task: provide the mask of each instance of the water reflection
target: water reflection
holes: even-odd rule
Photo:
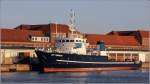
[[[149,69],[140,69],[140,72],[149,72]]]
[[[1,74],[2,80],[2,82],[7,82],[5,83],[12,82],[17,82],[21,83],[25,82],[32,83],[55,83],[59,82],[64,83],[117,83],[135,83],[133,82],[140,83],[144,83],[149,81],[149,71],[144,69],[145,70],[133,70],[117,71],[104,71],[100,72],[95,71],[91,72],[64,72],[50,73],[46,73],[30,72],[19,72],[7,73],[3,73]]]

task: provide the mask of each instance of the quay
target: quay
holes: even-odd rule
[[[32,69],[33,67],[28,64],[1,64],[1,68],[0,66],[1,72],[28,72],[32,71]],[[149,65],[150,67],[149,62],[143,62],[142,65],[142,67],[140,68],[145,69],[149,69]],[[34,65],[34,67],[35,67],[35,66]],[[36,69],[36,71],[37,71],[37,70]]]
[[[142,62],[142,67],[140,68],[145,69],[149,69],[149,66],[150,68],[149,62],[144,62],[143,64]]]
[[[21,72],[26,72],[31,71],[30,65],[26,64],[1,64],[1,68],[0,66],[1,70],[1,72],[16,72],[14,71]]]

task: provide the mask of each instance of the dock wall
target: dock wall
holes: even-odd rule
[[[12,72],[16,71],[21,72],[30,71],[30,65],[26,64],[1,64],[1,68],[0,66],[1,72]]]
[[[149,62],[143,62],[142,64],[142,68],[145,69],[149,69],[150,65],[149,66]]]
[[[30,65],[26,64],[1,64],[1,68],[0,66],[1,72],[27,72],[32,71],[32,67]],[[142,62],[142,67],[140,68],[145,69],[149,69],[149,62],[144,62],[143,64]]]

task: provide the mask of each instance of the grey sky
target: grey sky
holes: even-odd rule
[[[94,33],[105,33],[109,32],[113,30],[149,30],[150,26],[150,0],[1,0],[0,3],[0,27],[3,28],[13,28],[21,24],[47,24],[51,22],[55,22],[59,23],[68,24],[69,20],[69,13],[70,9],[73,9],[76,13],[76,24],[79,30],[83,32]]]

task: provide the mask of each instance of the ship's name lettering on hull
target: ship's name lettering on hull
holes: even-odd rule
[[[57,54],[51,54],[51,56],[63,57],[63,55]]]

